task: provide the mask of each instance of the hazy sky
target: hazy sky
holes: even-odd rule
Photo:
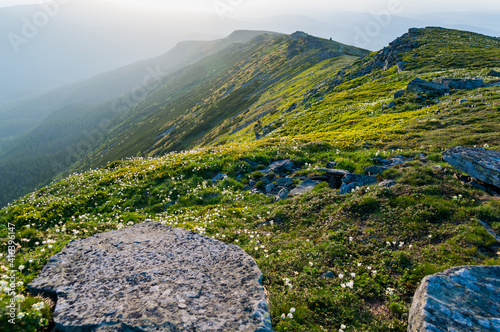
[[[219,10],[225,6],[232,9],[232,15],[242,16],[249,15],[300,14],[305,10],[309,12],[318,9],[323,10],[354,11],[368,12],[387,8],[391,3],[395,3],[409,11],[415,13],[445,11],[483,11],[487,12],[496,11],[500,11],[500,1],[496,0],[478,0],[474,1],[468,0],[354,0],[347,1],[343,0],[289,0],[285,1],[279,0],[173,0],[100,0],[108,2],[129,3],[144,5],[149,5],[194,10],[213,11],[215,6],[219,6]],[[34,4],[42,2],[45,0],[0,0],[0,7],[31,3]],[[82,1],[80,0],[58,0],[62,2],[75,1]]]

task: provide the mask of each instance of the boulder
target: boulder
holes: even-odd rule
[[[365,175],[382,175],[384,171],[388,170],[390,167],[372,166],[368,167],[364,170]]]
[[[295,167],[294,163],[289,159],[285,160],[282,160],[271,163],[266,169],[262,171],[264,173],[277,172],[292,171]]]
[[[342,178],[343,177],[348,174],[352,174],[349,171],[345,170],[334,169],[322,168],[317,168],[319,169],[315,169],[319,172],[325,172],[333,176]]]
[[[484,81],[481,79],[459,79],[445,78],[441,78],[439,79],[434,79],[432,83],[436,83],[441,84],[451,89],[474,89],[479,88],[484,86]]]
[[[327,162],[326,164],[326,168],[329,169],[334,169],[335,165],[336,167],[336,162]]]
[[[290,193],[291,196],[300,195],[308,192],[312,190],[320,183],[319,181],[315,181],[310,179],[307,179],[304,181],[295,188]]]
[[[270,193],[276,188],[275,184],[271,183],[265,186],[267,187],[265,188],[266,192],[266,193]]]
[[[500,77],[500,72],[498,72],[494,70],[490,70],[487,74],[489,76],[496,77]]]
[[[383,187],[389,188],[397,184],[397,182],[393,180],[385,180],[381,182],[378,185],[378,186]]]
[[[286,187],[291,187],[293,184],[293,179],[291,178],[281,178],[276,181],[277,186]]]
[[[444,160],[457,169],[469,175],[475,179],[500,188],[500,152],[498,151],[481,148],[459,147],[449,149],[442,153]]]
[[[401,90],[397,91],[394,95],[394,98],[397,99],[402,97],[403,95],[404,97],[405,91],[406,90]]]
[[[449,87],[439,83],[435,83],[428,81],[423,80],[419,78],[416,78],[407,85],[407,91],[411,93],[428,93],[442,95],[448,94],[450,91]]]
[[[500,331],[500,266],[465,266],[463,267],[455,267],[447,270],[424,278],[416,291],[410,311],[408,332],[439,331],[468,331],[496,332]]]
[[[284,188],[280,190],[276,198],[278,201],[281,200],[286,199],[288,198],[290,193],[288,189]]]
[[[372,176],[363,175],[355,174],[348,174],[342,178],[342,182],[348,184],[353,183],[357,183],[359,187],[377,183],[377,178]]]
[[[352,192],[352,191],[358,187],[362,187],[357,183],[356,182],[348,184],[343,182],[340,188],[339,194],[342,195],[348,194]]]
[[[262,274],[254,260],[239,247],[226,244],[190,231],[148,221],[129,228],[99,234],[92,237],[73,241],[51,258],[40,274],[27,288],[35,295],[43,295],[58,299],[53,316],[57,331],[208,331],[273,331],[264,288],[260,285]]]
[[[212,178],[212,182],[216,182],[225,180],[227,177],[227,175],[225,174],[220,173],[218,174],[214,177]]]

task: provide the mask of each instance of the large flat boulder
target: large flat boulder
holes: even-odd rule
[[[465,266],[452,268],[447,270],[424,278],[415,294],[409,316],[408,332],[423,332],[427,331],[438,332],[444,331],[467,332],[479,331],[484,332],[500,332],[500,266]]]
[[[467,174],[476,179],[500,188],[500,152],[498,151],[481,148],[459,147],[449,149],[442,153],[444,160],[457,169]]]
[[[59,253],[53,256],[40,274],[28,287],[33,294],[43,294],[57,299],[54,317],[57,331],[272,331],[270,316],[263,288],[260,283],[262,275],[255,261],[240,248],[217,241],[190,231],[175,228],[148,221],[129,228],[100,234],[71,242]]]

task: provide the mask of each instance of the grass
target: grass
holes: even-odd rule
[[[169,225],[190,229],[222,241],[239,245],[256,260],[264,275],[263,284],[268,291],[274,330],[279,331],[333,331],[345,324],[348,331],[405,331],[412,296],[422,277],[452,266],[474,264],[499,264],[494,248],[495,240],[480,227],[478,219],[498,224],[498,203],[479,204],[480,191],[463,185],[450,174],[438,170],[418,161],[384,173],[384,177],[396,179],[399,184],[391,189],[375,187],[361,189],[345,197],[324,185],[305,195],[278,202],[261,194],[252,194],[234,177],[243,173],[243,179],[257,179],[263,174],[243,160],[248,160],[267,165],[270,161],[289,158],[302,167],[301,173],[313,173],[316,166],[332,160],[357,172],[376,155],[388,157],[395,154],[414,155],[414,151],[380,151],[365,148],[346,151],[334,149],[324,144],[273,145],[268,143],[266,150],[260,146],[240,146],[198,150],[150,159],[136,159],[111,163],[105,168],[77,174],[31,194],[0,212],[2,242],[7,242],[9,234],[8,224],[15,225],[16,242],[20,244],[15,259],[16,294],[21,294],[19,311],[25,314],[13,328],[18,331],[43,331],[50,321],[52,307],[47,302],[42,310],[33,309],[32,305],[43,300],[30,297],[25,287],[47,262],[49,258],[71,240],[125,227],[150,219]],[[229,174],[228,179],[214,184],[210,179],[219,172]],[[1,296],[2,309],[11,299],[4,292]],[[292,319],[280,319],[292,308],[296,309]],[[325,279],[320,276],[329,271],[333,272],[335,278]],[[3,316],[2,326],[8,326],[7,316]],[[6,246],[2,246],[2,258],[7,255]]]

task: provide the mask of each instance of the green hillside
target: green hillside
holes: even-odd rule
[[[161,56],[136,63],[94,77],[90,79],[66,85],[48,92],[19,102],[0,111],[0,174],[9,174],[0,178],[0,207],[48,183],[61,172],[65,172],[77,162],[100,146],[110,131],[134,106],[163,85],[168,75],[209,56],[217,53],[234,44],[245,43],[262,34],[278,36],[281,34],[259,31],[242,31],[234,32],[226,38],[213,41],[193,41],[180,43],[169,52]]]
[[[344,331],[406,331],[408,314],[413,295],[422,277],[458,265],[500,265],[496,240],[481,225],[481,220],[500,233],[500,201],[492,188],[480,189],[442,160],[443,149],[456,146],[480,146],[500,151],[500,85],[494,85],[497,79],[487,75],[490,70],[500,71],[500,39],[466,32],[437,28],[413,29],[383,50],[364,55],[364,51],[299,33],[289,36],[263,35],[245,44],[237,44],[169,76],[167,82],[113,125],[110,134],[72,167],[106,166],[72,174],[28,195],[0,210],[1,270],[9,272],[8,245],[13,236],[16,242],[13,266],[20,317],[13,328],[2,314],[0,326],[15,331],[50,331],[53,303],[46,301],[42,309],[32,307],[43,300],[29,295],[25,285],[35,278],[50,257],[74,239],[125,227],[150,219],[172,226],[186,228],[228,243],[239,245],[254,258],[263,272],[274,331],[337,331],[345,325]],[[375,184],[358,188],[343,196],[323,179],[327,162],[336,162],[333,167],[362,175],[366,167],[387,162],[393,157],[401,161],[377,175],[377,181],[393,180],[398,183],[389,189]],[[405,93],[393,96],[416,77],[428,80],[436,78],[482,78],[486,86],[475,89],[452,89],[448,95]],[[296,185],[308,178],[324,180],[309,193],[280,200],[266,193],[266,184],[286,180]],[[294,166],[269,176],[264,171],[273,161],[289,160]],[[0,311],[5,309],[11,298],[4,291],[0,297]],[[228,175],[223,181],[211,180],[220,173]],[[285,317],[295,307],[293,318]],[[8,291],[5,280],[1,286]]]

